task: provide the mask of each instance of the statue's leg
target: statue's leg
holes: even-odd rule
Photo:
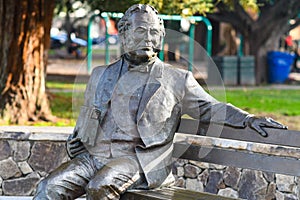
[[[97,173],[90,181],[86,188],[87,200],[115,200],[120,199],[120,195],[140,181],[141,176],[140,175],[140,168],[137,159],[123,158],[114,159],[107,164],[101,169]]]
[[[55,170],[47,177],[39,183],[36,194],[33,199],[36,200],[47,200],[74,199],[81,196],[81,195],[85,194],[85,188],[91,178],[95,175],[96,171],[95,165],[92,158],[87,153],[86,155],[82,155],[71,160],[63,164]]]

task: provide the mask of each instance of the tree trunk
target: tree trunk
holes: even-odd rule
[[[1,11],[0,21],[2,25],[0,32],[0,44],[1,48],[0,57],[0,91],[1,95],[0,104],[0,116],[4,122],[23,124],[25,122],[31,120],[44,119],[48,119],[52,117],[45,89],[45,67],[47,59],[47,52],[45,48],[49,48],[49,39],[51,23],[53,15],[53,11],[55,4],[55,0],[24,0],[20,1],[1,1],[0,6],[0,13]]]
[[[268,38],[263,44],[259,45],[255,42],[256,38],[252,37],[248,43],[253,44],[248,46],[252,47],[250,49],[250,55],[254,55],[256,59],[256,67],[255,72],[256,82],[257,84],[268,83],[268,79],[269,69],[267,62],[267,55],[268,51],[275,50],[279,50],[279,41],[281,34],[271,34]]]
[[[279,50],[279,44],[280,38],[283,34],[289,30],[289,26],[287,22],[289,18],[285,17],[287,19],[282,18],[281,20],[271,21],[267,25],[258,22],[252,26],[249,36],[249,54],[255,56],[256,60],[256,84],[268,83],[268,74],[267,55],[268,51]]]
[[[70,12],[72,11],[72,3],[69,1],[67,1],[66,4],[67,12],[66,10],[65,23],[65,29],[67,33],[67,39],[65,44],[68,55],[69,54],[73,53],[71,51],[72,40],[71,39],[72,28],[73,29],[70,16]]]

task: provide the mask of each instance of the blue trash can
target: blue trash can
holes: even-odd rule
[[[267,57],[267,61],[269,69],[269,82],[272,83],[282,83],[287,79],[289,74],[291,70],[291,66],[294,61],[295,57],[295,55],[290,53],[284,52],[274,51],[270,51],[272,52],[268,52]]]

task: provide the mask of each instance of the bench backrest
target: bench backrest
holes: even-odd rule
[[[175,149],[173,157],[217,164],[264,171],[296,176],[300,176],[300,132],[278,129],[266,129],[269,135],[267,138],[263,137],[250,128],[240,129],[233,128],[226,126],[222,126],[214,124],[208,125],[203,124],[196,120],[188,119],[182,119],[180,126],[176,134],[174,142]]]

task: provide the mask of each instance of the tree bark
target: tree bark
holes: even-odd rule
[[[49,48],[49,44],[51,23],[53,15],[53,11],[55,4],[55,0],[24,0],[20,1],[1,1],[0,6],[1,13],[0,20],[2,27],[0,31],[0,44],[1,48],[0,59],[0,91],[1,95],[0,104],[0,116],[4,122],[15,123],[22,124],[30,120],[42,119],[46,120],[52,117],[49,104],[45,90],[45,72],[47,57],[47,52],[46,48]]]

